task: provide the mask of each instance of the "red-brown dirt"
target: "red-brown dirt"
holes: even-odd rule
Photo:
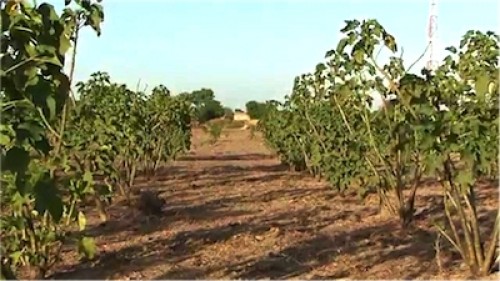
[[[94,261],[79,261],[75,252],[71,250],[65,251],[63,261],[55,268],[51,278],[64,279],[409,279],[460,279],[469,278],[467,270],[458,257],[443,249],[440,254],[441,270],[436,262],[435,239],[436,235],[431,223],[431,217],[440,213],[436,207],[441,199],[439,186],[429,185],[419,190],[417,206],[419,214],[413,227],[403,231],[395,218],[379,213],[376,200],[360,200],[354,195],[340,196],[325,183],[302,174],[290,172],[266,148],[259,137],[251,138],[249,131],[233,130],[227,133],[213,146],[205,144],[207,136],[195,130],[193,150],[188,155],[172,164],[153,180],[140,182],[139,187],[159,190],[167,205],[163,216],[156,220],[146,221],[132,208],[117,204],[110,206],[110,222],[99,226],[96,213],[89,213],[89,233],[95,237],[100,251]],[[481,188],[480,194],[484,225],[491,227],[498,204],[498,189],[492,186]]]

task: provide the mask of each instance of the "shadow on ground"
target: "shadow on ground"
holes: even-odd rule
[[[360,201],[351,196],[341,198],[326,186],[310,188],[288,185],[295,177],[285,166],[276,164],[248,166],[229,164],[204,167],[194,171],[182,166],[163,169],[153,181],[141,181],[141,188],[169,189],[162,196],[167,202],[164,215],[148,224],[143,224],[133,210],[122,206],[114,211],[121,214],[106,225],[93,227],[87,233],[101,238],[122,234],[124,241],[131,240],[129,244],[114,251],[101,251],[94,261],[81,263],[71,268],[63,269],[50,277],[56,279],[113,279],[137,273],[136,277],[143,279],[209,279],[216,273],[230,279],[287,279],[292,278],[321,279],[344,278],[371,279],[378,270],[391,270],[394,277],[405,279],[423,278],[436,275],[439,271],[434,261],[435,257],[434,246],[435,235],[427,229],[415,227],[403,231],[396,220],[377,221],[374,225],[370,220],[376,220],[377,208],[363,206]],[[238,236],[267,237],[272,231],[278,241],[290,233],[308,234],[279,250],[270,250],[253,257],[236,257],[229,263],[206,263],[200,252],[213,245],[221,244]],[[418,223],[443,214],[439,196],[429,195],[418,199],[425,204],[416,219]],[[249,154],[245,155],[225,155],[210,157],[191,157],[186,161],[237,160],[267,159],[265,154]],[[267,213],[257,209],[250,211],[234,207],[257,203],[266,204],[283,199],[287,200],[279,212]],[[481,222],[484,226],[484,233],[491,231],[496,211],[479,210]],[[293,202],[314,196],[319,197],[324,204],[295,209]],[[266,185],[278,179],[287,179],[286,187],[266,191]],[[161,265],[161,269],[156,276],[141,277],[139,273],[149,268]],[[249,189],[240,194],[232,194],[222,191],[242,184]],[[171,226],[182,222],[189,222],[191,229],[178,231]],[[479,200],[487,200],[495,193],[491,191],[478,193]],[[442,266],[456,265],[458,259],[456,255],[452,255]],[[176,185],[181,181],[189,181],[188,185]],[[399,262],[411,257],[411,263]],[[187,265],[181,265],[187,260],[195,260]],[[445,243],[444,247],[449,253],[450,245]],[[258,183],[260,189],[248,183]],[[349,227],[343,227],[343,222],[349,222]],[[166,236],[164,231],[174,231]],[[207,227],[206,222],[215,222]],[[343,261],[347,255],[351,259]],[[320,270],[329,265],[328,270]],[[188,193],[193,196],[180,196]],[[209,258],[217,260],[217,256]],[[145,239],[131,239],[140,237]]]
[[[416,230],[405,238],[401,238],[402,234],[398,234],[398,224],[388,223],[376,226],[364,227],[350,231],[339,231],[330,235],[320,233],[311,238],[277,252],[272,252],[262,257],[237,262],[220,267],[206,268],[184,268],[167,272],[155,277],[154,279],[192,279],[206,278],[213,272],[222,270],[233,279],[284,279],[295,278],[311,272],[315,269],[334,262],[340,254],[358,256],[357,262],[351,265],[359,270],[362,266],[364,271],[370,271],[370,265],[376,265],[400,259],[407,256],[415,256],[420,263],[430,263],[434,257],[434,253],[428,250],[428,247],[422,247],[423,244],[432,243],[433,237],[430,233],[420,230]],[[223,235],[215,230],[196,233],[195,236],[200,235],[199,239],[206,236],[210,237],[213,231],[220,234],[215,239],[221,238],[226,239],[228,235],[242,230],[262,232],[266,228],[241,228],[235,227],[233,231],[227,228]],[[414,278],[419,276],[423,273],[431,273],[432,267],[415,267],[415,269],[408,269],[402,273],[403,278]],[[341,278],[350,276],[344,267],[331,273],[330,277]],[[377,244],[376,249],[367,254],[363,251],[369,247],[374,247],[369,244]],[[191,253],[188,251],[180,251],[184,253]],[[402,276],[400,271],[397,276]],[[317,276],[313,278],[325,278]],[[339,218],[331,218],[335,220]]]
[[[257,195],[250,196],[247,194],[243,194],[228,196],[207,200],[207,194],[198,196],[185,200],[179,200],[175,198],[176,194],[164,197],[167,203],[163,213],[160,217],[152,217],[149,222],[145,220],[138,211],[127,206],[114,206],[113,213],[118,214],[105,223],[91,226],[85,231],[86,235],[97,237],[103,237],[126,231],[132,235],[146,235],[163,229],[167,229],[176,222],[187,221],[191,223],[236,218],[243,216],[258,215],[259,210],[251,211],[234,209],[234,206],[241,206],[258,202],[266,203],[286,198],[291,202],[313,195],[324,196],[333,192],[327,187],[310,189],[305,188],[299,189],[269,190],[260,190]]]
[[[80,279],[101,279],[112,278],[115,273],[125,274],[158,264],[164,263],[175,264],[187,259],[195,257],[197,252],[212,244],[221,243],[239,234],[252,235],[264,235],[272,229],[277,227],[282,232],[298,231],[314,233],[336,221],[348,218],[352,211],[344,211],[333,217],[323,217],[321,221],[316,221],[317,215],[320,211],[318,207],[310,210],[297,210],[293,212],[285,212],[271,216],[255,217],[251,220],[244,222],[235,222],[211,228],[202,228],[191,231],[184,231],[177,233],[169,239],[160,238],[145,242],[138,245],[131,245],[115,252],[100,254],[93,263],[82,263],[70,272],[55,274],[50,278],[59,279],[69,279],[76,276]],[[166,276],[158,277],[162,279],[185,278],[172,272]],[[238,265],[230,265],[227,270],[237,270]],[[203,273],[200,267],[197,274]]]
[[[411,257],[422,266],[412,266],[407,264],[403,272],[396,268],[394,273],[398,278],[411,279],[437,274],[438,270],[434,263],[435,253],[432,246],[435,240],[435,235],[423,229],[415,228],[401,230],[397,222],[390,221],[374,226],[366,226],[362,223],[358,224],[358,228],[346,230],[339,228],[332,231],[321,231],[322,229],[339,221],[352,219],[353,211],[341,211],[336,216],[326,217],[320,215],[321,208],[303,209],[292,212],[285,212],[271,216],[258,216],[241,223],[236,222],[209,228],[202,228],[189,231],[182,231],[167,239],[159,237],[143,243],[128,246],[116,252],[101,253],[91,267],[89,263],[82,263],[70,272],[56,274],[50,278],[61,279],[77,278],[82,279],[100,279],[113,278],[116,274],[127,275],[134,271],[139,272],[145,268],[161,264],[176,265],[187,259],[196,258],[199,251],[213,244],[221,243],[238,235],[264,235],[274,228],[279,229],[278,237],[283,233],[296,231],[310,233],[312,237],[278,251],[274,251],[262,256],[245,260],[238,260],[231,264],[205,267],[201,261],[198,266],[190,268],[174,266],[152,279],[207,279],[212,272],[221,271],[233,279],[286,279],[304,276],[325,265],[335,262],[340,255],[347,255],[355,257],[355,262],[348,265],[357,271],[359,276],[350,276],[345,266],[330,271],[328,276],[313,275],[310,279],[339,278],[349,277],[361,279],[370,278],[370,270],[377,266]],[[457,265],[457,255],[442,266]],[[488,218],[494,218],[495,213],[491,211],[483,215]],[[374,210],[364,212],[368,217],[376,215]],[[197,219],[217,219],[206,215]],[[194,209],[182,209],[185,213],[193,212]],[[366,275],[359,274],[366,271]]]
[[[251,153],[249,154],[230,154],[210,155],[204,156],[196,155],[198,156],[193,155],[189,155],[181,157],[177,160],[182,161],[237,161],[262,160],[273,159],[276,157],[271,154],[255,153]]]

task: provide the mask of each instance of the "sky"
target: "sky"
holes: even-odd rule
[[[164,84],[174,93],[199,89],[203,87],[212,89],[217,99],[227,106],[234,108],[244,108],[244,104],[250,100],[264,101],[270,99],[282,100],[285,95],[290,94],[294,77],[312,71],[319,62],[324,62],[325,53],[336,46],[341,37],[339,30],[345,25],[344,20],[376,18],[404,49],[404,58],[408,66],[420,56],[427,45],[426,37],[429,8],[429,0],[364,0],[307,0],[302,1],[268,0],[162,0],[103,0],[105,17],[100,38],[89,29],[82,31],[77,52],[75,81],[87,80],[92,72],[107,71],[113,81],[126,84],[135,90],[140,79],[140,89],[151,90],[155,85]],[[462,35],[471,29],[499,31],[498,17],[499,7],[497,0],[438,0],[438,50],[450,45],[458,45]],[[63,0],[51,0],[56,7],[62,7]],[[425,64],[423,59],[415,68],[420,69]],[[439,52],[438,56],[443,57],[444,52]]]

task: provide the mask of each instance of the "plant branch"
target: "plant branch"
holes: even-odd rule
[[[426,48],[425,48],[423,53],[411,64],[407,70],[408,73],[413,67],[417,63],[423,58],[427,51],[430,45],[431,44],[427,44]]]

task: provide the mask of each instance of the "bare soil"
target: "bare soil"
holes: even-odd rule
[[[188,155],[173,163],[153,179],[139,181],[138,187],[158,190],[168,204],[160,218],[147,220],[132,208],[116,203],[109,208],[110,220],[102,226],[96,213],[89,213],[89,234],[95,237],[99,252],[94,261],[81,261],[73,250],[67,250],[62,261],[55,268],[51,278],[60,279],[469,279],[467,269],[443,240],[440,256],[441,266],[437,263],[435,247],[436,234],[430,219],[442,213],[438,204],[441,200],[440,188],[434,184],[429,184],[418,191],[417,209],[419,213],[412,228],[402,230],[396,218],[380,212],[375,197],[363,201],[353,194],[341,196],[322,182],[302,174],[291,172],[279,162],[265,146],[259,136],[251,139],[249,131],[235,130],[227,131],[216,145],[204,144],[209,137],[195,129],[193,150]],[[490,185],[480,189],[482,224],[487,232],[493,225],[494,213],[498,208],[498,188]],[[498,279],[495,275],[488,279]]]

